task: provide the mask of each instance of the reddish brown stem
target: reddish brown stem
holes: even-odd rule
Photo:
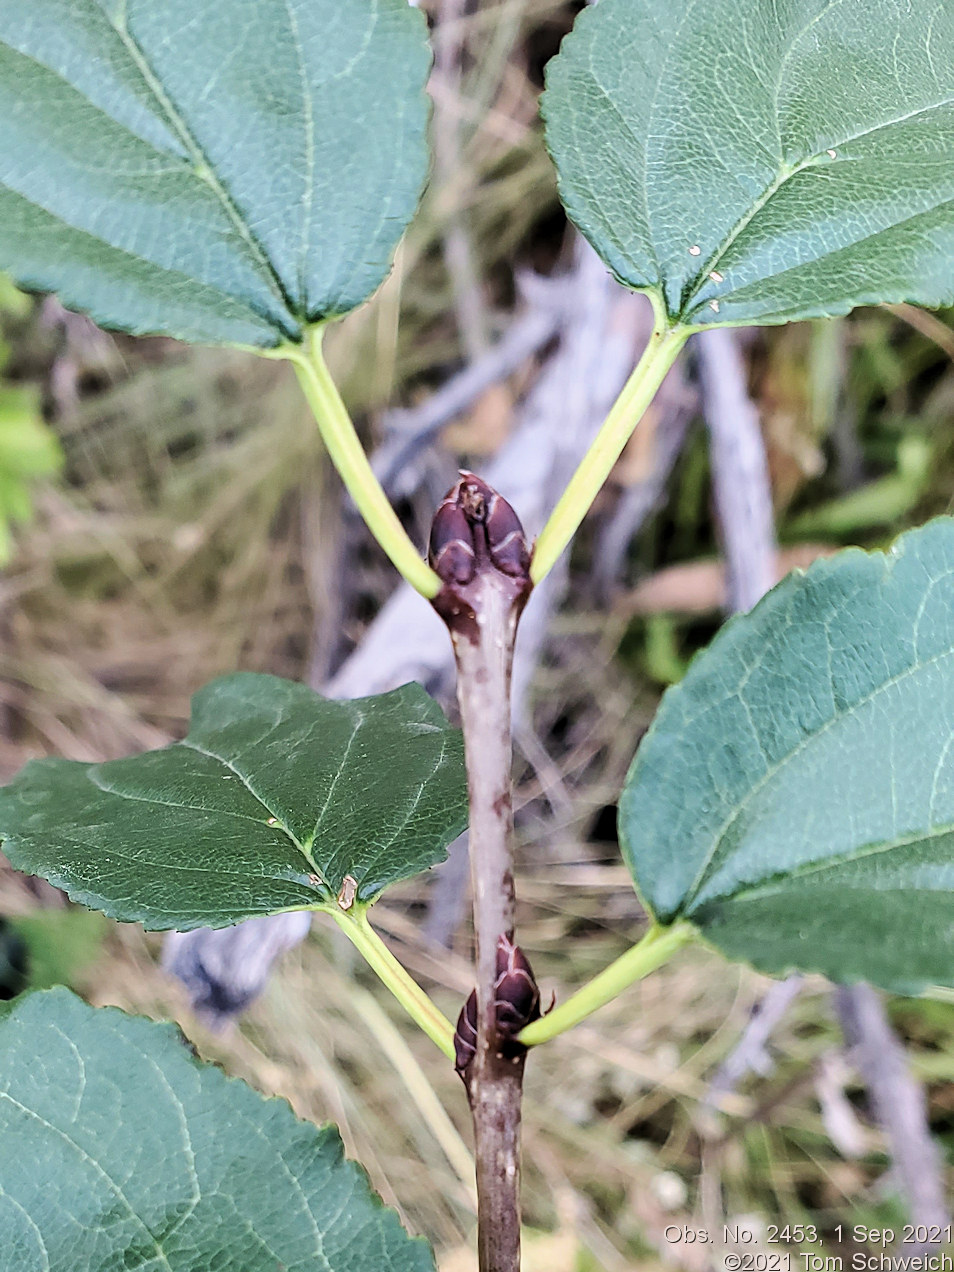
[[[480,1272],[518,1272],[520,1260],[520,1116],[525,1050],[512,1044],[497,1015],[498,950],[509,948],[514,932],[511,766],[511,671],[517,624],[529,592],[529,557],[520,524],[510,506],[480,480],[465,472],[435,515],[430,558],[445,586],[433,604],[449,627],[457,661],[459,702],[464,733],[470,804],[469,844],[477,953],[476,1038],[462,1071],[471,1105],[475,1137],[478,1201],[478,1247]]]

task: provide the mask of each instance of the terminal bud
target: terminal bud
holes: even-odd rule
[[[429,562],[444,586],[432,603],[455,637],[476,638],[477,613],[487,606],[489,590],[504,598],[506,612],[512,616],[514,629],[531,590],[530,570],[531,554],[520,520],[511,505],[482,479],[467,471],[461,471],[459,479],[443,499],[432,521],[429,545]]]
[[[444,583],[453,585],[469,583],[479,571],[496,571],[513,578],[522,579],[527,576],[530,564],[530,553],[520,520],[511,505],[496,491],[480,478],[467,471],[461,471],[459,479],[441,502],[432,523],[429,550],[429,562]]]

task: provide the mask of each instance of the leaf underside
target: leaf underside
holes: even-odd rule
[[[796,969],[819,971],[840,982],[865,979],[902,992],[917,992],[929,984],[954,984],[954,519],[941,518],[903,536],[887,555],[851,549],[785,579],[750,614],[731,620],[664,701],[632,764],[620,803],[620,834],[625,858],[646,905],[662,923],[686,917],[722,951],[774,974]]]
[[[370,1188],[362,1169],[345,1159],[337,1130],[299,1121],[284,1100],[265,1099],[242,1082],[192,1060],[173,1027],[155,1024],[111,1008],[93,1009],[65,989],[26,995],[0,1022],[0,1272],[107,1272],[132,1267],[142,1272],[196,1272],[200,1267],[260,1272],[434,1272],[434,1261],[424,1241],[411,1239]]]
[[[266,675],[241,673],[220,678],[195,694],[189,734],[181,743],[131,758],[94,765],[56,759],[31,761],[10,785],[0,790],[0,840],[14,867],[44,877],[82,903],[123,921],[140,921],[149,929],[216,927],[283,910],[332,906],[347,875],[357,881],[356,902],[369,903],[387,886],[443,861],[446,846],[466,826],[467,802],[461,737],[421,687],[413,684],[376,697],[346,701],[325,700],[305,686]]]
[[[57,291],[66,305],[87,311],[102,325],[136,333],[163,333],[191,341],[269,346],[301,339],[304,325],[351,310],[376,288],[388,271],[392,251],[415,209],[428,164],[425,84],[430,64],[424,16],[402,0],[224,0],[199,5],[190,0],[0,0],[0,263],[26,288]]]
[[[622,283],[660,295],[671,320],[680,324],[769,323],[844,313],[858,304],[908,300],[930,306],[954,304],[954,7],[949,0],[912,4],[905,0],[603,0],[580,14],[574,30],[549,65],[543,105],[549,147],[558,168],[561,196],[570,215]]]

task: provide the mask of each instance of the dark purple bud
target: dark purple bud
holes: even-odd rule
[[[455,1069],[466,1082],[466,1072],[475,1057],[478,1036],[477,1031],[477,997],[475,989],[469,996],[460,1012],[454,1037],[455,1055]]]
[[[485,521],[489,553],[493,563],[499,571],[512,577],[525,578],[530,568],[530,555],[522,525],[512,506],[494,491],[488,501]]]
[[[429,553],[430,563],[444,583],[465,586],[479,573],[496,571],[523,582],[528,582],[530,554],[521,522],[510,504],[484,481],[472,473],[462,470],[458,481],[441,502],[432,524]]]
[[[516,1039],[523,1028],[541,1016],[539,990],[529,963],[522,951],[505,936],[500,936],[497,948],[493,1007],[496,1036],[492,1044],[499,1057],[517,1062],[526,1054],[526,1047]],[[471,1067],[477,1054],[478,1036],[478,1005],[476,991],[472,991],[460,1013],[454,1037],[455,1067],[469,1091]]]
[[[440,505],[433,519],[430,536],[429,555],[430,564],[444,583],[467,584],[474,576],[476,563],[472,530],[469,520],[454,498],[455,488]]]
[[[497,975],[494,992],[494,1004],[498,1033],[507,1041],[514,1041],[518,1033],[527,1025],[540,1017],[540,993],[531,968],[522,950],[505,936],[500,936],[497,949]]]

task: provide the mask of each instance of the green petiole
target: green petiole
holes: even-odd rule
[[[455,1059],[454,1027],[391,952],[381,938],[370,925],[366,906],[355,905],[349,910],[328,907],[327,911],[380,979],[421,1029],[451,1061]]]
[[[599,1008],[611,1001],[632,984],[658,968],[680,949],[698,937],[696,928],[683,920],[666,927],[654,924],[639,942],[628,950],[597,976],[555,1009],[523,1029],[518,1036],[520,1042],[530,1047],[548,1041],[578,1024]]]
[[[404,578],[426,599],[433,599],[441,589],[440,580],[410,540],[374,474],[322,354],[323,325],[311,327],[301,345],[287,345],[264,356],[285,358],[294,365],[301,387],[311,407],[329,455],[372,534]],[[686,327],[667,328],[657,312],[657,324],[646,350],[610,411],[598,435],[568,485],[537,541],[531,567],[531,578],[536,585],[547,575],[568,545],[692,330]]]
[[[539,584],[553,567],[572,538],[620,456],[626,444],[691,332],[687,327],[668,329],[661,323],[657,307],[657,324],[644,353],[610,411],[597,437],[584,457],[538,538],[533,555],[530,573],[533,584]]]
[[[287,345],[269,355],[283,357],[292,362],[304,393],[312,410],[328,453],[368,528],[405,580],[427,599],[435,598],[441,587],[441,581],[423,558],[406,533],[373,471],[322,354],[323,326],[310,328],[302,345]]]

